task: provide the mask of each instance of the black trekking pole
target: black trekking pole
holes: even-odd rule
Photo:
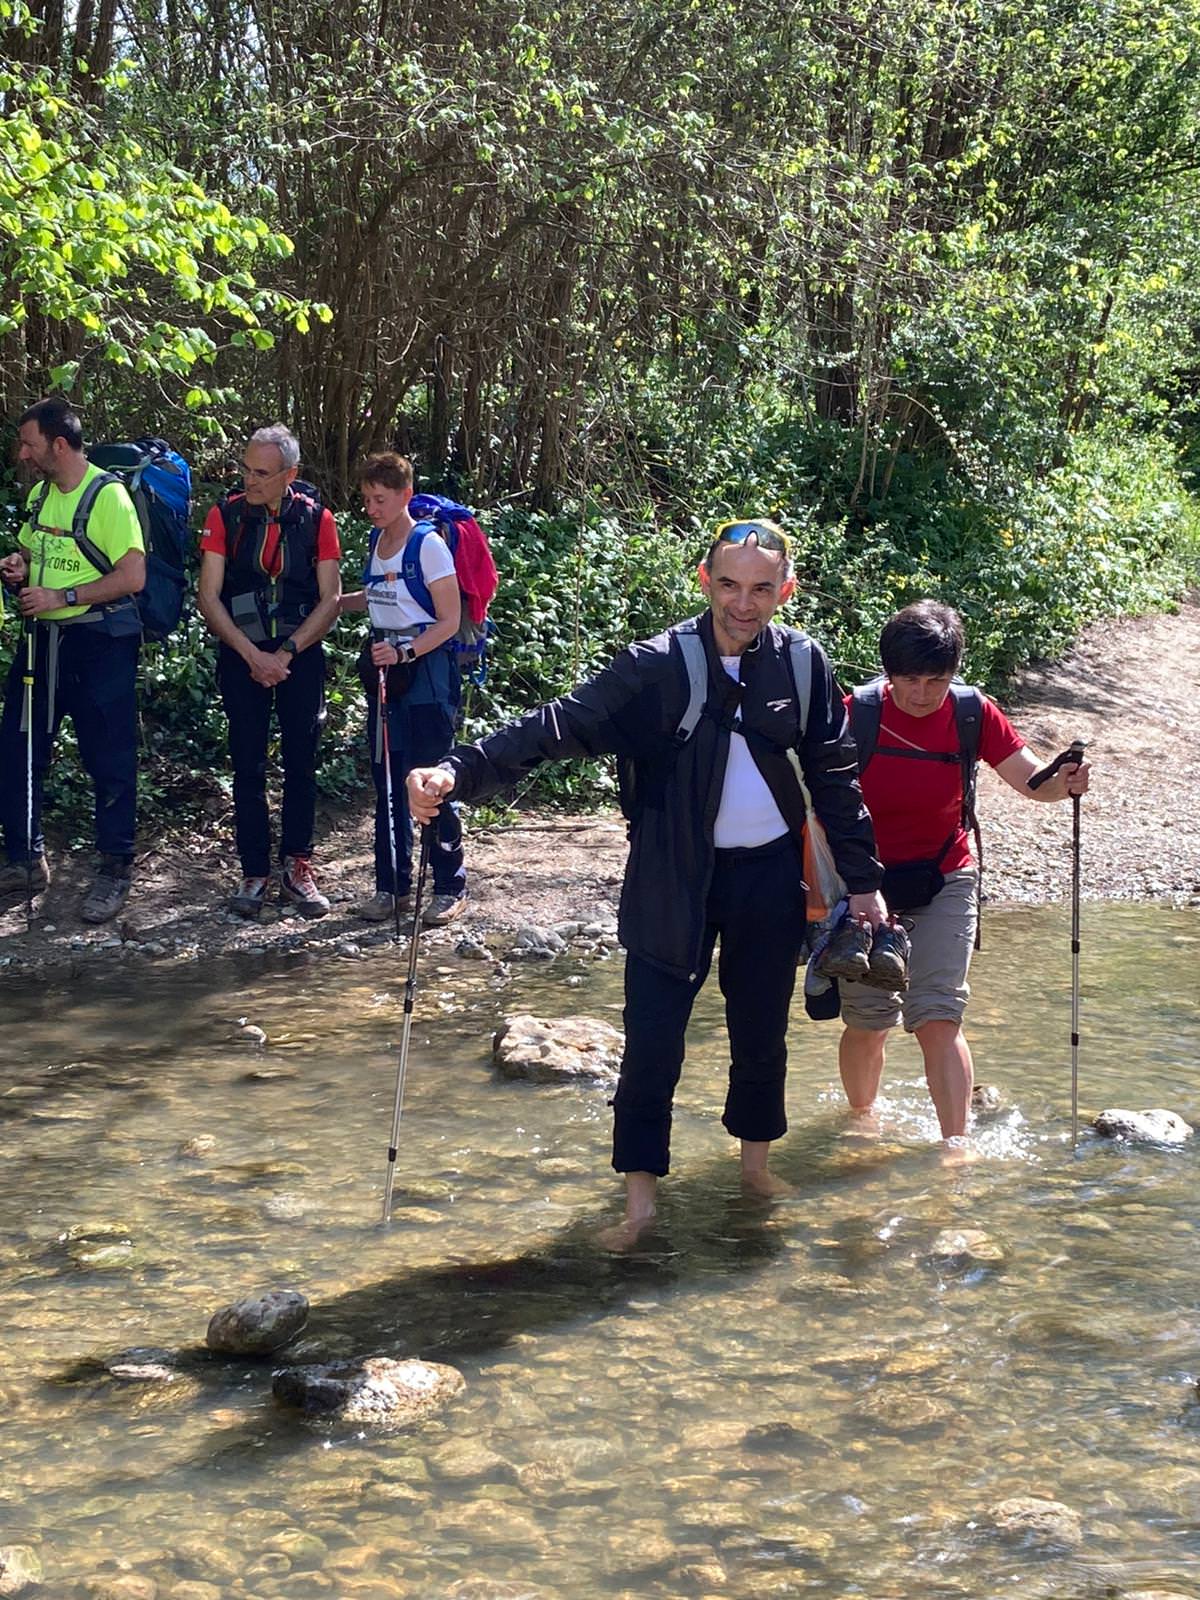
[[[33,887],[34,765],[34,733],[37,618],[30,616],[25,619],[26,641],[26,657],[23,678],[23,704],[26,732],[26,816],[27,884],[26,911],[27,933],[32,931],[34,891]],[[45,575],[45,537],[43,533],[40,542],[39,587],[43,582]],[[29,558],[29,576],[32,577],[32,553]]]
[[[1073,795],[1071,948],[1072,956],[1071,1058],[1072,1152],[1077,1148],[1078,1126],[1078,1064],[1080,996],[1080,906],[1081,870],[1081,795]],[[1085,758],[1086,744],[1077,738],[1068,748],[1028,780],[1028,788],[1036,790],[1066,764],[1081,764]]]
[[[26,639],[26,658],[23,679],[23,711],[26,723],[26,813],[27,885],[26,910],[27,932],[31,931],[33,918],[33,825],[34,695],[36,647],[34,618],[28,618],[25,623]]]
[[[382,1220],[384,1227],[390,1223],[395,1170],[411,1031],[416,980],[417,960],[424,893],[431,852],[434,824],[423,825],[413,909],[413,922],[410,937],[408,968],[405,987],[403,1023],[398,1062],[391,1134],[389,1143]]]

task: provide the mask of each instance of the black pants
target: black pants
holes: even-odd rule
[[[45,848],[41,823],[44,776],[51,762],[54,740],[64,716],[72,718],[81,762],[93,785],[95,845],[100,853],[133,860],[136,823],[137,727],[136,677],[140,638],[136,635],[113,639],[100,623],[70,623],[60,629],[56,689],[52,714],[48,705],[49,624],[35,626],[35,660],[33,700],[33,790],[32,829],[27,816],[27,735],[21,730],[26,654],[25,636],[19,639],[7,682],[0,726],[0,815],[8,861],[22,864]]]
[[[407,798],[406,779],[412,768],[436,764],[449,753],[454,741],[454,707],[432,702],[411,704],[407,697],[388,704],[388,729],[396,867],[396,882],[392,873],[392,845],[389,839],[387,777],[383,762],[375,759],[377,736],[378,700],[368,699],[368,736],[376,798],[374,845],[376,890],[406,896],[411,889],[413,828]],[[443,801],[435,820],[431,867],[434,894],[460,896],[466,888],[462,829],[458,805]]]
[[[668,1172],[672,1100],[683,1062],[686,1029],[695,999],[707,976],[716,940],[720,940],[718,979],[725,1002],[731,1061],[723,1124],[732,1136],[754,1142],[780,1138],[787,1130],[784,1093],[789,1010],[806,929],[804,892],[798,851],[789,835],[755,850],[718,851],[708,902],[704,942],[695,977],[677,978],[631,954],[626,960],[625,1051],[614,1106],[613,1166],[618,1172],[645,1171],[661,1176]]]
[[[229,726],[229,748],[233,768],[237,850],[245,877],[267,877],[271,866],[271,834],[266,792],[266,773],[271,714],[274,707],[280,734],[283,792],[280,858],[312,854],[316,800],[316,751],[323,710],[325,660],[322,646],[313,644],[290,660],[288,677],[270,689],[255,682],[242,658],[222,643],[219,649],[218,679]],[[273,641],[258,648],[269,650],[283,641]]]

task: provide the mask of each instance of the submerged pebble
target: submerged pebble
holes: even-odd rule
[[[1082,1544],[1082,1525],[1079,1513],[1061,1502],[1032,1496],[1018,1496],[1007,1499],[992,1506],[987,1513],[988,1522],[995,1531],[1006,1538],[1042,1548],[1072,1549]]]
[[[966,1228],[962,1229],[947,1229],[938,1234],[931,1247],[930,1258],[937,1266],[950,1271],[962,1271],[980,1267],[1000,1267],[1007,1257],[1004,1248],[983,1230]]]

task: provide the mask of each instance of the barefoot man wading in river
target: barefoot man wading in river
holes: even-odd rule
[[[770,619],[795,588],[787,539],[770,521],[746,520],[720,528],[698,571],[710,608],[699,617],[625,650],[594,679],[471,746],[457,746],[441,766],[414,770],[407,779],[413,816],[428,823],[446,796],[471,803],[511,786],[542,761],[613,754],[619,758],[623,806],[630,823],[630,852],[621,900],[619,930],[625,952],[625,1049],[614,1107],[613,1167],[626,1176],[626,1217],[604,1240],[614,1246],[630,1245],[654,1215],[657,1180],[668,1172],[672,1098],[682,1065],[687,1021],[720,939],[718,974],[730,1037],[731,1063],[723,1125],[740,1142],[743,1182],[765,1196],[780,1188],[767,1172],[769,1145],[786,1131],[784,1091],[788,1015],[807,921],[799,852],[760,768],[794,747],[850,896],[850,910],[876,926],[886,915],[871,823],[862,802],[844,705],[821,648]]]

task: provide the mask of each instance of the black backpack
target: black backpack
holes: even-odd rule
[[[933,752],[892,745],[879,745],[884,687],[888,681],[884,674],[852,690],[850,706],[850,726],[857,747],[860,778],[876,751],[902,758],[955,764],[960,767],[962,787],[961,826],[973,833],[982,899],[983,848],[976,808],[977,775],[983,712],[983,697],[979,690],[956,678],[950,684],[959,746],[958,752]],[[935,862],[913,864],[939,866],[955,836],[953,834]],[[980,946],[979,925],[977,921],[975,945]],[[894,873],[903,869],[888,869]]]

